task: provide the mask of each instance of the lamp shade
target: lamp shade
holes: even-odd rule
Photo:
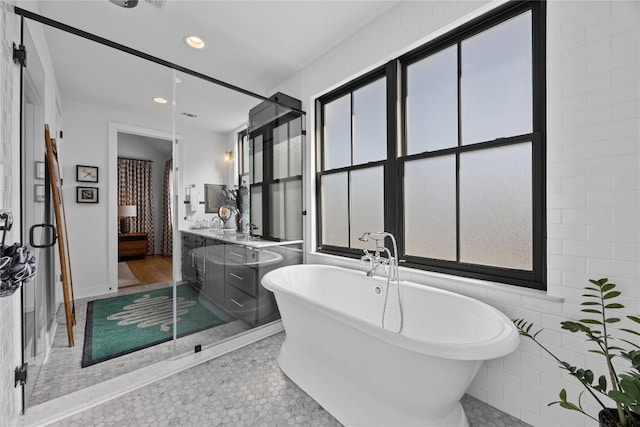
[[[137,216],[137,206],[135,205],[120,205],[118,208],[118,216],[121,217],[133,217]]]

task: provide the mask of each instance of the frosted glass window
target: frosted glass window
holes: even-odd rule
[[[284,205],[285,211],[285,238],[288,240],[302,240],[302,179],[297,179],[295,180],[285,182],[285,201]]]
[[[257,183],[262,182],[263,178],[263,139],[262,135],[258,135],[253,139],[253,143],[251,147],[253,151],[253,159],[252,178],[251,183]]]
[[[324,105],[324,170],[328,170],[347,166],[351,165],[351,96],[348,94],[344,96]]]
[[[438,259],[455,261],[457,256],[456,247],[456,170],[455,155],[445,156],[412,161],[405,164],[404,185],[404,219],[405,251],[407,255]]]
[[[386,78],[382,78],[353,92],[353,165],[362,164],[369,162],[382,160],[387,157],[386,94]]]
[[[247,134],[242,137],[242,143],[241,141],[242,149],[242,160],[243,160],[241,172],[243,174],[247,174],[249,171],[249,159],[250,161],[249,152],[249,146]]]
[[[342,172],[323,176],[321,180],[322,226],[322,244],[348,247],[349,241],[348,176],[347,172]]]
[[[299,118],[289,122],[289,176],[296,176],[302,174],[302,119]]]
[[[269,185],[270,193],[270,214],[269,218],[270,226],[270,236],[281,239],[284,238],[285,224],[285,195],[283,183],[277,183]]]
[[[457,44],[408,66],[407,74],[406,109],[407,154],[414,154],[458,146],[458,99]]]
[[[288,177],[288,161],[289,157],[288,148],[288,124],[286,123],[273,129],[273,179],[278,179]]]
[[[532,132],[532,43],[531,12],[526,12],[466,40],[461,43],[461,100],[462,143],[467,144],[530,133]]]
[[[258,235],[263,235],[262,212],[262,188],[259,186],[255,186],[251,188],[250,207],[250,217],[251,223],[257,227],[251,234]]]
[[[351,197],[350,204],[351,226],[351,248],[367,248],[371,249],[375,246],[371,243],[365,243],[357,240],[363,233],[369,231],[384,231],[384,185],[383,166],[372,168],[355,170],[350,173],[350,191]]]
[[[460,155],[460,262],[526,270],[532,270],[532,160],[531,142],[464,153]]]

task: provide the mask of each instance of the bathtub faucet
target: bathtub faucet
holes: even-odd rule
[[[389,268],[389,274],[390,280],[396,280],[398,276],[397,251],[397,246],[395,238],[391,233],[385,232],[365,232],[359,239],[360,241],[367,242],[371,239],[375,241],[375,253],[372,255],[368,250],[364,249],[364,256],[360,258],[364,262],[368,262],[370,267],[367,272],[367,276],[373,276],[378,267],[382,265]],[[384,241],[386,237],[390,237],[393,245],[393,256],[389,249],[384,246]],[[381,257],[381,253],[386,253],[387,258]]]

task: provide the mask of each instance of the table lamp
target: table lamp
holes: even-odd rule
[[[118,208],[118,215],[120,218],[120,231],[122,234],[126,234],[130,233],[130,227],[129,218],[137,216],[137,205],[120,205]]]

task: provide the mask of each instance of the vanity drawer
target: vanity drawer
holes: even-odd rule
[[[231,244],[227,244],[225,247],[225,258],[228,263],[235,264],[241,264],[245,262],[246,256],[246,248],[243,246]]]
[[[254,269],[248,267],[228,265],[226,267],[226,282],[236,288],[254,297],[257,297],[257,286],[256,273]]]
[[[227,286],[226,293],[226,307],[228,310],[239,318],[251,324],[255,322],[257,303],[256,299],[235,288],[232,286]]]

